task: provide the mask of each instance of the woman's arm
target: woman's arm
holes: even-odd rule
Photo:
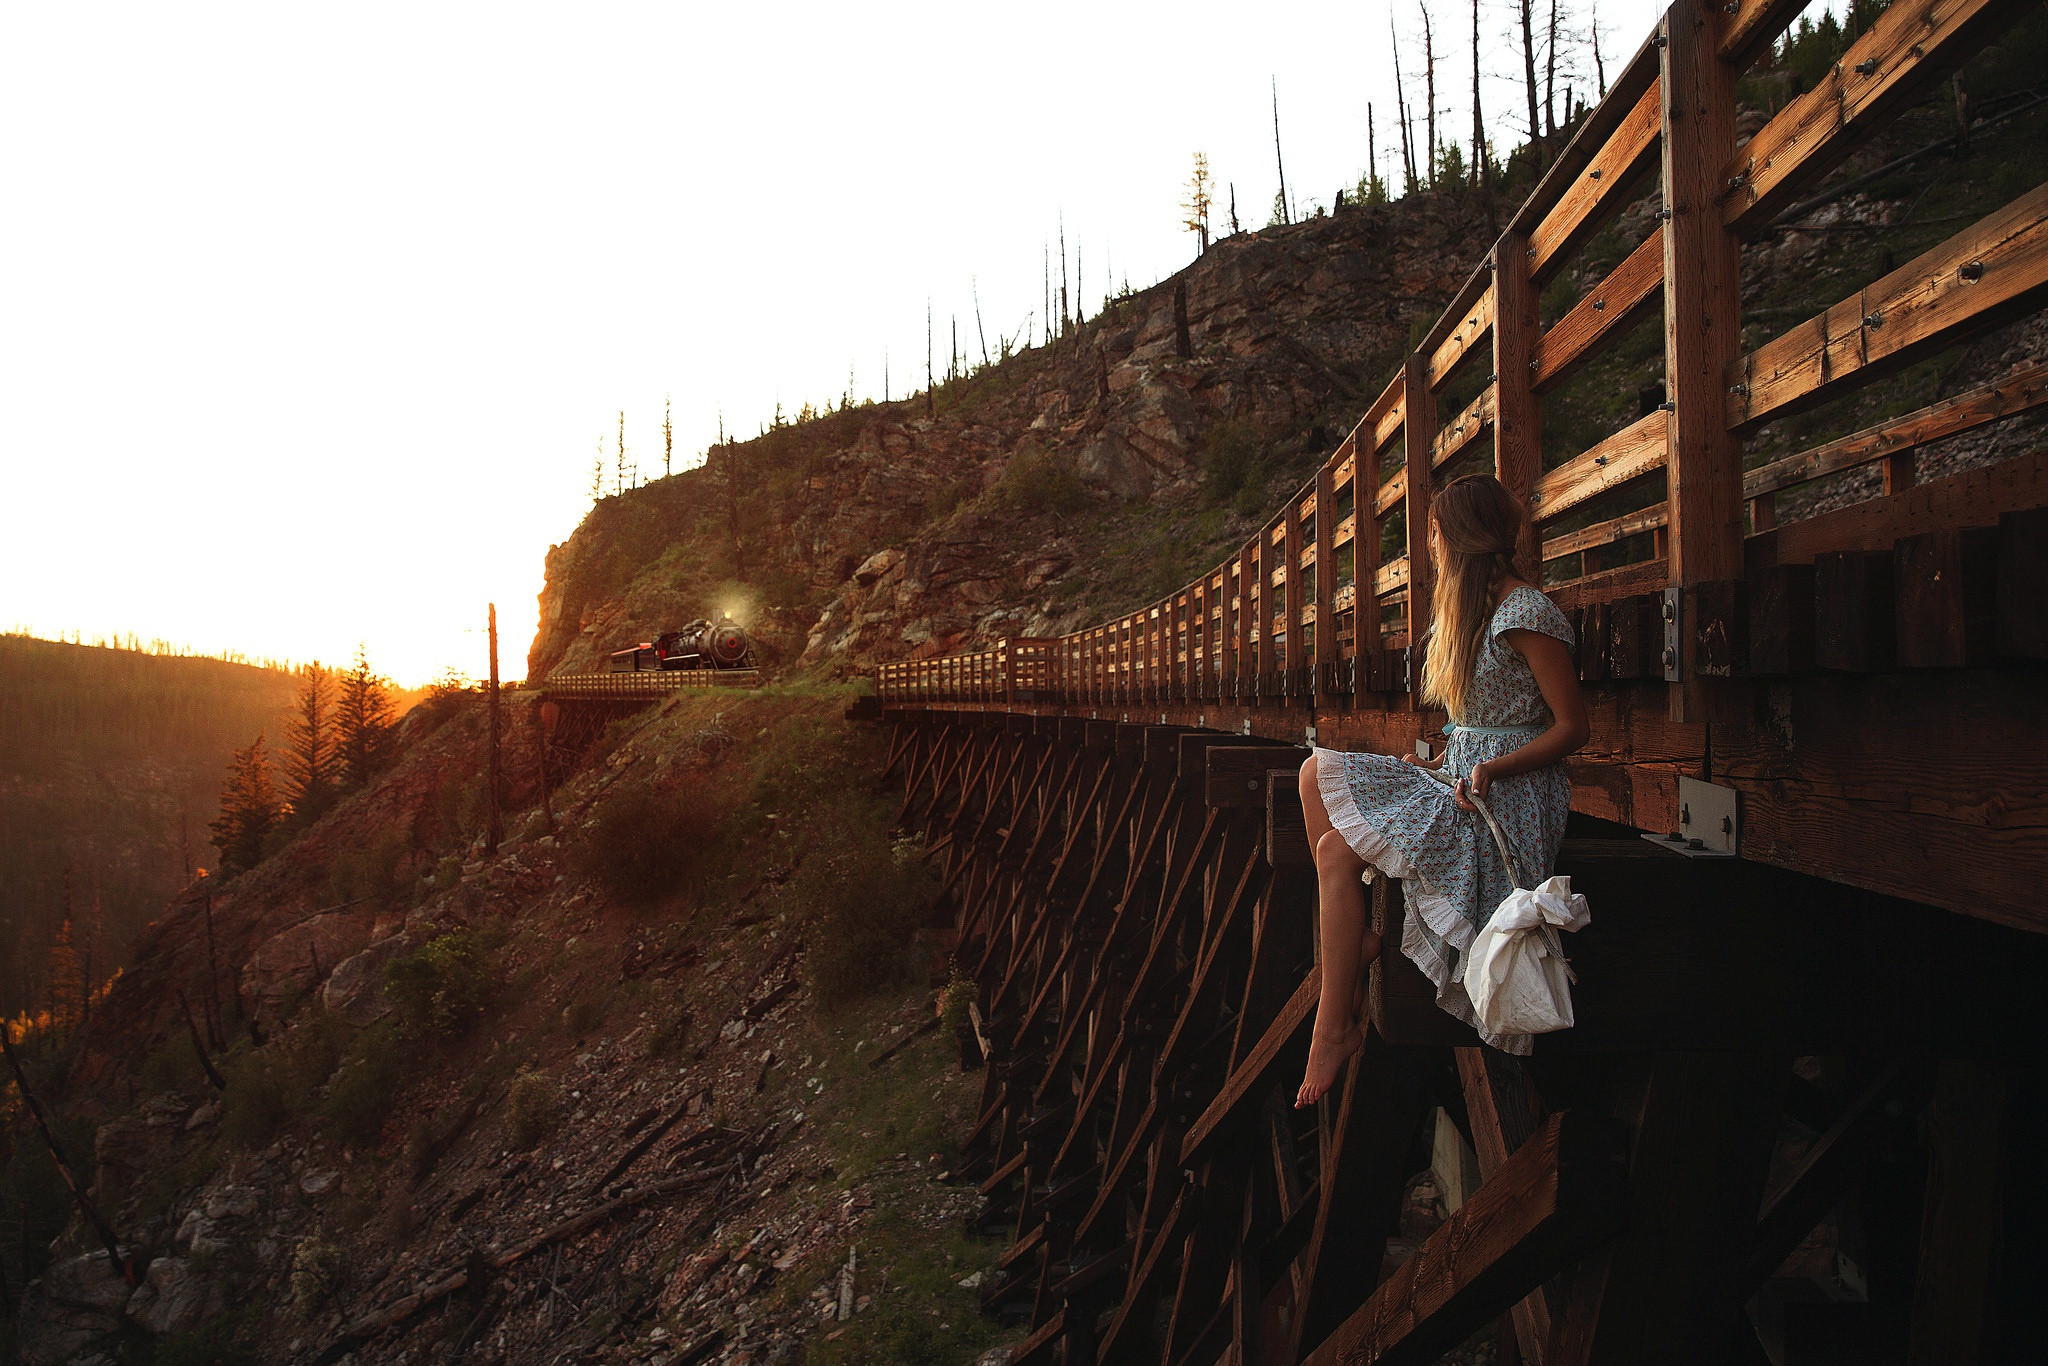
[[[1483,797],[1493,781],[1553,764],[1581,748],[1589,736],[1589,724],[1571,652],[1561,639],[1536,631],[1517,628],[1501,632],[1502,638],[1524,656],[1553,715],[1553,724],[1526,745],[1500,757],[1476,766],[1469,780],[1475,793]],[[1461,806],[1465,804],[1462,789],[1458,795]]]

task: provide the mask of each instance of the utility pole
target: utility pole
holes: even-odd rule
[[[500,753],[501,731],[497,620],[494,602],[488,605],[489,670],[488,691],[489,731],[488,770],[488,817],[486,837],[486,854],[495,857],[502,834],[499,791],[500,787]]]

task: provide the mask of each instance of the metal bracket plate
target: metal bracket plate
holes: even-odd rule
[[[1739,794],[1732,788],[1681,777],[1679,781],[1679,829],[1668,834],[1643,833],[1642,838],[1686,856],[1698,858],[1733,858],[1739,856]]]
[[[1683,656],[1680,640],[1683,595],[1681,587],[1674,585],[1664,589],[1662,609],[1663,631],[1663,643],[1661,657],[1664,680],[1671,682],[1681,681]]]

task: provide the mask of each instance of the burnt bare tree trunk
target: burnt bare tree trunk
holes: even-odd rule
[[[133,1261],[122,1254],[114,1231],[87,1196],[68,1160],[50,1128],[42,1107],[32,1092],[7,1030],[0,1027],[0,1047],[13,1074],[20,1095],[59,1170],[60,1177],[89,1225],[99,1238],[110,1258],[110,1267],[118,1270],[129,1285],[137,1285],[138,1277]]]
[[[1432,189],[1437,186],[1439,161],[1436,128],[1437,103],[1435,97],[1434,77],[1438,58],[1433,46],[1433,26],[1426,6],[1421,6],[1425,45],[1426,147],[1427,159],[1425,168],[1427,180]]]
[[[1546,69],[1544,95],[1544,113],[1546,139],[1554,139],[1557,127],[1554,116],[1554,96],[1556,77],[1558,14],[1558,0],[1549,0],[1548,29],[1546,49]]]
[[[1532,0],[1519,0],[1519,6],[1529,135],[1528,139],[1539,170],[1546,164],[1542,137],[1533,33]]]
[[[1191,357],[1192,352],[1188,318],[1187,284],[1183,280],[1176,283],[1173,295],[1173,311],[1175,331],[1176,354],[1183,359]]]
[[[1497,237],[1499,232],[1495,209],[1490,157],[1487,145],[1481,95],[1480,0],[1472,0],[1472,55],[1473,155],[1472,184],[1481,197],[1486,215],[1489,237]]]
[[[1412,193],[1416,187],[1417,181],[1412,145],[1412,125],[1405,98],[1405,85],[1401,73],[1398,38],[1390,12],[1389,24],[1396,80],[1397,110],[1400,125],[1402,158],[1405,182],[1404,193]]]
[[[1273,77],[1271,83],[1272,113],[1276,155],[1276,164],[1279,180],[1279,200],[1282,224],[1291,222],[1291,211],[1286,190],[1284,171],[1284,162],[1281,157],[1281,147],[1277,107],[1277,78]]]

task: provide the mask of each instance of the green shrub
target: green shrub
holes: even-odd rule
[[[486,953],[475,931],[464,929],[440,935],[414,953],[393,960],[385,966],[386,991],[396,1008],[399,1031],[407,1038],[452,1037],[460,1034],[480,1015],[488,1003],[491,982]]]
[[[911,938],[928,913],[938,881],[912,845],[898,851],[872,837],[835,849],[818,849],[805,862],[796,880],[798,900],[808,920],[806,966],[815,998],[824,1009],[836,1009],[869,994],[904,984],[916,968]]]
[[[645,904],[683,889],[693,875],[703,873],[712,861],[722,834],[722,816],[713,796],[700,785],[667,791],[637,784],[615,790],[596,809],[593,828],[577,852],[575,862],[578,872],[595,877],[614,898],[630,904]]]
[[[359,1147],[378,1139],[403,1073],[403,1057],[395,1029],[384,1023],[360,1035],[341,1066],[318,1109],[323,1128],[337,1141]]]
[[[332,1075],[341,1057],[339,1030],[326,1023],[306,1023],[264,1048],[231,1057],[223,1069],[227,1085],[223,1098],[222,1135],[231,1145],[250,1149],[268,1142],[287,1120],[308,1110],[319,1087]]]
[[[310,1310],[320,1308],[342,1283],[348,1263],[345,1251],[318,1231],[299,1241],[294,1253],[289,1282],[294,1298],[304,1308]]]
[[[522,1067],[510,1081],[507,1096],[507,1133],[512,1146],[523,1149],[529,1147],[553,1127],[560,1104],[559,1089],[544,1070]]]
[[[1087,490],[1072,462],[1058,455],[1028,448],[1015,454],[1009,462],[996,489],[997,498],[1007,508],[1024,515],[1052,513],[1064,516],[1077,512],[1088,504]]]
[[[1205,431],[1197,455],[1197,464],[1201,474],[1203,500],[1207,505],[1216,506],[1248,498],[1257,503],[1263,499],[1267,470],[1262,454],[1264,436],[1255,419],[1247,415],[1216,422]]]
[[[366,846],[346,850],[336,855],[328,870],[329,887],[338,900],[347,903],[365,900],[387,901],[400,884],[399,869],[408,845],[405,837],[395,832],[389,832]]]

